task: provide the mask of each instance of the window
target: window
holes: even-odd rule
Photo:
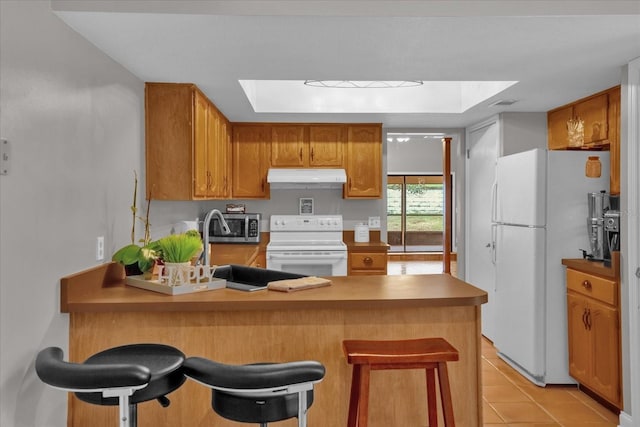
[[[441,252],[443,248],[444,208],[444,192],[442,175],[424,175],[420,176],[408,175],[393,175],[388,177],[387,192],[387,225],[388,241],[392,252]]]

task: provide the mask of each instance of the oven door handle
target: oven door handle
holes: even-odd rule
[[[267,253],[267,258],[273,260],[284,260],[288,262],[304,261],[311,260],[309,261],[326,260],[342,260],[347,258],[347,254],[323,254],[315,253],[305,254],[295,253],[279,254]],[[316,264],[318,263],[314,262]]]

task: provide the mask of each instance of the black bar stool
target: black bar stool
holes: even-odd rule
[[[63,361],[63,351],[57,347],[46,348],[39,352],[36,361],[36,373],[43,382],[53,387],[75,393],[80,400],[97,405],[119,405],[119,415],[120,427],[137,427],[137,403],[157,399],[164,408],[171,402],[165,396],[180,387],[186,379],[182,372],[182,366],[186,356],[179,350],[166,345],[156,344],[133,344],[108,349],[92,356],[83,363],[72,363]]]
[[[307,411],[313,403],[314,385],[324,379],[325,367],[317,361],[299,361],[283,363],[264,363],[245,365],[228,365],[197,357],[189,357],[184,364],[184,372],[186,376],[212,389],[212,407],[216,413],[225,418],[239,422],[260,424],[261,427],[266,427],[268,423],[298,417],[298,427],[307,427]]]

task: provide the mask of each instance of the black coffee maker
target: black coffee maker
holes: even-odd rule
[[[604,262],[608,267],[611,263],[611,253],[615,251],[619,251],[620,246],[619,219],[620,214],[619,209],[619,196],[609,194],[604,191],[596,193],[588,193],[588,209],[587,226],[591,253],[587,254],[584,250],[584,257],[590,260]]]
[[[611,266],[612,251],[613,252],[620,250],[620,211],[611,209],[604,213],[604,235],[605,243],[604,262],[605,266]]]

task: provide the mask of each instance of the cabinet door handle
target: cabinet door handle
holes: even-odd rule
[[[593,287],[592,286],[590,282],[591,281],[585,280],[582,282],[582,286],[586,289],[589,290]]]
[[[365,264],[369,265],[373,263],[373,259],[371,257],[367,256],[363,259],[364,264]]]
[[[582,318],[583,324],[586,330],[588,328],[587,325],[587,319],[586,321],[587,314],[587,310],[588,309],[584,308]]]
[[[586,316],[587,322],[587,326],[588,330],[591,330],[592,323],[591,320],[591,316],[590,309],[587,309],[587,318]]]
[[[301,147],[299,151],[299,156],[301,162],[303,159],[303,150]]]
[[[265,178],[261,179],[261,190],[264,194],[265,188],[265,179],[263,179]]]
[[[310,157],[313,162],[314,159],[314,150],[312,147],[311,150]]]

